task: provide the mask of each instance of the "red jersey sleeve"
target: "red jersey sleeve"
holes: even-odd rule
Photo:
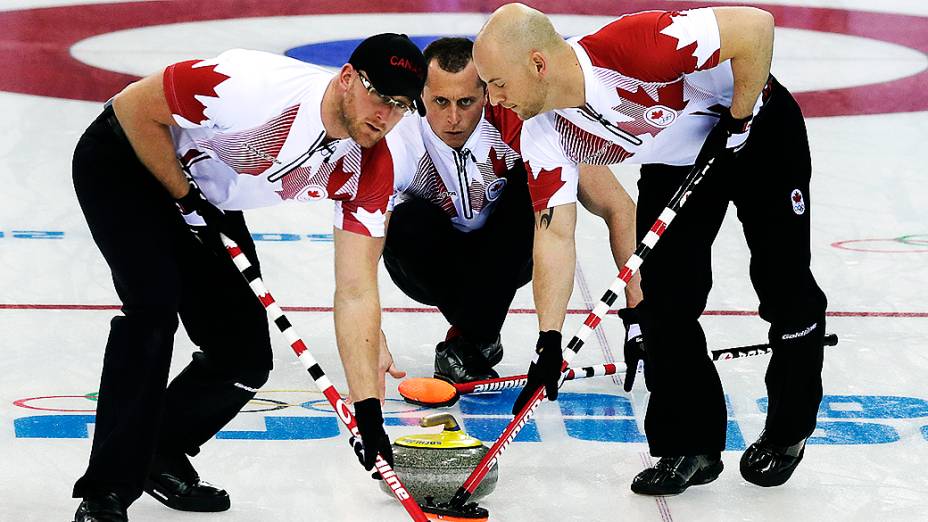
[[[716,19],[711,7],[685,11],[650,11],[627,15],[607,25],[595,33],[580,38],[578,42],[588,54],[594,66],[615,70],[621,74],[647,82],[670,82],[683,75],[717,66],[719,62],[720,37]]]
[[[394,190],[394,169],[392,155],[385,140],[380,140],[374,147],[362,150],[361,169],[356,197],[350,200],[336,201],[336,215],[335,224],[340,229],[372,237],[383,237],[385,233],[385,216],[389,202]]]
[[[180,117],[197,126],[209,118],[204,114],[206,106],[198,97],[208,97],[219,98],[214,88],[231,77],[216,71],[217,64],[207,64],[201,60],[190,60],[169,65],[163,72],[163,85],[166,99],[172,114]]]
[[[492,106],[488,104],[484,113],[486,120],[499,130],[502,140],[521,156],[521,148],[520,139],[523,122],[514,112],[499,105]]]

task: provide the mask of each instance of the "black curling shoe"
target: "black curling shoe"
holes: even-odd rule
[[[114,493],[109,493],[104,495],[84,498],[80,504],[75,514],[74,522],[128,522],[126,508],[121,499]]]
[[[749,446],[742,456],[740,463],[740,470],[743,478],[752,483],[764,487],[770,487],[782,485],[789,479],[803,457],[806,439],[791,445],[779,445],[771,442],[764,431],[762,432],[758,440]]]
[[[487,361],[491,368],[495,366],[503,359],[503,348],[501,344],[501,337],[498,335],[494,341],[485,343],[476,343],[477,348]]]
[[[230,500],[226,491],[201,480],[185,455],[171,456],[156,455],[151,472],[145,482],[144,491],[169,508],[182,511],[205,512],[218,512],[228,510],[230,506]]]
[[[485,356],[485,352],[497,360],[502,359],[502,346],[497,343],[484,346],[471,343],[459,335],[450,339],[437,344],[434,364],[434,377],[453,383],[460,383],[497,378],[499,374],[492,369],[492,365]]]
[[[662,496],[677,495],[686,490],[689,486],[706,484],[715,480],[723,470],[724,465],[718,454],[714,455],[704,455],[673,457],[662,457],[656,465],[641,472],[635,477],[631,485],[631,490],[635,493],[643,495]]]

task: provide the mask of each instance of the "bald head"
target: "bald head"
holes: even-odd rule
[[[505,56],[520,60],[527,54],[533,51],[549,52],[564,42],[555,30],[550,20],[544,13],[520,3],[511,3],[498,8],[490,17],[477,36],[475,43],[475,48],[485,47],[492,52],[499,51],[501,56]]]
[[[474,44],[473,57],[478,74],[487,85],[487,92],[491,103],[511,109],[522,119],[527,119],[548,109],[548,95],[551,84],[552,66],[560,61],[564,61],[567,54],[572,52],[569,45],[558,35],[548,17],[539,11],[519,3],[513,3],[502,6],[494,12],[478,34]]]

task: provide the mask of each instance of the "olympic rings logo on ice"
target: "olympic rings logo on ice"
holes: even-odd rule
[[[911,426],[914,422],[923,439],[928,443],[928,399],[888,395],[825,395],[820,408],[818,426],[809,443],[828,445],[859,445],[892,443],[900,440],[900,433],[912,432]],[[253,429],[253,422],[243,422],[252,429],[237,429],[235,420],[215,437],[219,439],[284,440],[317,440],[341,437],[345,429],[336,416],[347,416],[347,405],[339,401],[337,413],[333,413],[326,399],[318,396],[319,392],[303,390],[263,390],[243,409],[242,416],[262,415],[265,429]],[[559,408],[566,433],[570,438],[605,443],[644,443],[646,439],[637,421],[645,412],[637,411],[625,395],[561,392],[558,401],[545,408]],[[12,405],[30,411],[30,415],[13,419],[16,438],[72,439],[89,437],[89,427],[94,421],[93,409],[96,393],[79,395],[48,395],[18,399]],[[484,441],[496,440],[512,418],[509,410],[519,390],[507,390],[490,394],[464,396],[459,403],[460,418],[467,432]],[[419,417],[433,410],[408,404],[398,399],[387,399],[384,408],[385,425],[399,429],[417,430]],[[735,412],[728,422],[727,447],[731,450],[745,449],[746,445],[740,423],[749,422],[760,426],[767,407],[767,398],[759,398],[753,411]],[[529,419],[517,436],[506,444],[543,441],[544,430]],[[275,415],[276,411],[288,408],[303,408],[305,415]],[[307,393],[317,394],[315,398],[305,401]],[[267,398],[278,393],[280,398]]]
[[[921,234],[907,234],[896,237],[886,238],[850,239],[835,242],[830,245],[838,249],[862,252],[896,254],[919,253],[928,253],[928,233]],[[305,240],[326,243],[333,241],[333,235],[329,233],[258,232],[252,232],[252,239],[257,242],[289,242]],[[58,230],[14,230],[6,231],[0,230],[0,240],[61,240],[71,238],[70,232]]]
[[[884,253],[898,254],[903,253],[928,253],[928,234],[910,234],[892,238],[851,239],[839,241],[832,243],[832,247],[840,249],[861,252]]]

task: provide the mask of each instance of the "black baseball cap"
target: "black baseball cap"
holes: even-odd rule
[[[421,93],[425,83],[427,68],[422,52],[405,34],[383,33],[366,38],[355,49],[348,61],[355,69],[364,71],[374,88],[381,94],[387,96],[406,96],[412,100],[419,114],[424,116],[426,112]]]

